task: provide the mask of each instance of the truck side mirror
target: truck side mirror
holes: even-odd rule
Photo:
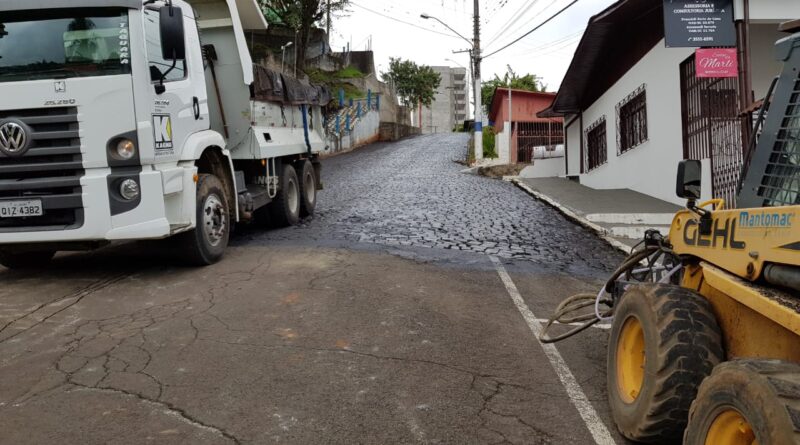
[[[183,16],[181,8],[176,6],[165,6],[160,9],[160,27],[162,54],[162,58],[166,60],[184,60],[186,56],[185,38]]]
[[[701,199],[702,177],[702,169],[701,162],[697,160],[685,160],[680,162],[678,169],[676,192],[678,197],[691,201],[695,201]]]

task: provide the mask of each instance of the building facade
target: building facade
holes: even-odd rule
[[[433,70],[441,76],[441,83],[435,94],[431,107],[422,107],[417,123],[420,124],[424,134],[452,132],[458,126],[462,124],[467,119],[468,111],[468,91],[467,72],[465,68],[440,66],[433,66]]]
[[[493,126],[496,137],[495,147],[500,158],[505,163],[533,163],[534,159],[564,158],[564,147],[563,120],[559,117],[541,117],[536,115],[551,106],[556,95],[555,93],[526,91],[506,88],[497,88],[489,105],[489,122]]]
[[[741,170],[749,151],[754,115],[772,80],[780,72],[781,63],[775,60],[775,42],[788,35],[777,30],[780,23],[800,16],[800,2],[777,0],[736,0],[734,4],[739,70],[737,78],[702,78],[696,74],[695,48],[667,48],[665,42],[662,0],[620,0],[591,19],[552,107],[545,114],[555,113],[564,116],[566,143],[566,175],[584,185],[598,189],[628,188],[676,204],[684,203],[675,195],[674,186],[678,163],[684,159],[700,159],[704,167],[704,198],[719,197],[734,205]]]

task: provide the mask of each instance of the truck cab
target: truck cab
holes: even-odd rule
[[[319,152],[324,148],[320,102],[288,103],[277,96],[271,101],[259,101],[253,94],[254,71],[243,30],[267,28],[255,0],[198,0],[190,3],[180,0],[50,0],[32,3],[25,0],[7,0],[0,5],[0,109],[0,262],[10,267],[34,265],[50,259],[56,251],[94,248],[116,240],[160,239],[175,236],[182,247],[181,254],[192,264],[211,264],[221,259],[234,224],[261,216],[285,224],[297,223],[300,217],[312,214],[319,185]]]

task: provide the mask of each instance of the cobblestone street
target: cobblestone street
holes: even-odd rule
[[[282,443],[295,444],[621,444],[606,406],[606,330],[601,326],[554,347],[537,342],[537,330],[565,296],[596,290],[622,256],[597,238],[507,182],[467,174],[454,160],[464,158],[467,139],[461,134],[415,137],[391,144],[378,144],[325,160],[317,215],[297,227],[275,230],[240,228],[223,262],[200,270],[179,265],[168,244],[155,242],[115,245],[95,252],[59,255],[49,267],[31,271],[0,271],[0,444]]]
[[[613,249],[588,231],[568,221],[555,210],[529,196],[509,183],[461,172],[466,168],[454,161],[466,158],[467,137],[459,133],[417,137],[394,144],[377,144],[362,150],[328,159],[324,163],[323,179],[326,189],[321,195],[317,216],[303,226],[245,237],[249,241],[255,239],[282,240],[340,240],[389,246],[406,246],[463,251],[495,255],[502,258],[525,260],[541,266],[565,269],[609,271],[619,257]]]

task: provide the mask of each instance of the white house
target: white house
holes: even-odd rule
[[[679,160],[700,158],[704,163],[704,194],[733,201],[743,159],[747,156],[754,113],[758,108],[758,100],[765,96],[773,78],[780,73],[781,64],[775,60],[774,42],[789,35],[778,31],[779,23],[800,18],[800,0],[733,0],[739,64],[738,78],[698,78],[695,74],[695,48],[666,48],[664,36],[663,0],[621,0],[591,18],[552,107],[543,113],[563,115],[565,128],[567,176],[587,186],[598,189],[628,188],[672,203],[683,204],[675,195],[675,179]]]

